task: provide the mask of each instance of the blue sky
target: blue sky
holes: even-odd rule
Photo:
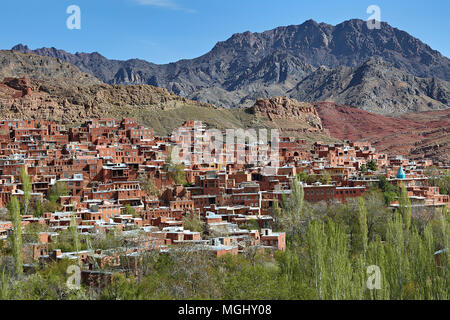
[[[9,49],[17,43],[27,44],[32,49],[42,47],[54,47],[71,52],[98,52],[110,59],[122,59],[139,58],[158,63],[166,63],[199,56],[207,52],[219,41],[226,40],[234,33],[247,31],[260,32],[284,25],[299,24],[311,18],[319,22],[325,22],[333,25],[352,18],[366,19],[370,16],[365,12],[368,6],[374,4],[380,7],[382,20],[413,35],[450,58],[450,1],[446,0],[407,1],[403,0],[388,1],[376,0],[247,0],[56,0],[16,0],[3,3],[0,13],[0,49]],[[69,16],[66,12],[68,5],[78,5],[81,10],[81,30],[68,30],[65,22]]]

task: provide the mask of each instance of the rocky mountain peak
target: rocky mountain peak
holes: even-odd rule
[[[378,112],[426,110],[446,107],[447,95],[450,78],[450,60],[409,34],[382,22],[381,29],[368,30],[366,21],[358,19],[348,20],[334,26],[309,19],[299,25],[282,26],[262,32],[250,32],[236,33],[226,40],[217,43],[211,51],[198,58],[160,65],[137,59],[122,61],[106,59],[98,53],[80,53],[72,54],[61,50],[41,48],[31,51],[38,55],[54,57],[77,66],[81,70],[94,76],[109,84],[147,84],[163,87],[182,96],[204,102],[213,103],[221,107],[247,107],[252,105],[256,99],[287,95],[309,101],[320,99],[335,101]],[[12,48],[21,51],[30,51],[24,44]],[[382,102],[373,102],[383,94],[388,95]],[[434,82],[425,79],[433,77],[443,80]]]

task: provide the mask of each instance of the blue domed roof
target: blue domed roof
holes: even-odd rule
[[[404,172],[402,167],[400,167],[398,171],[396,176],[397,176],[398,179],[405,179],[406,176]]]

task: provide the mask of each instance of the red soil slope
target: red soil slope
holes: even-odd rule
[[[322,121],[324,127],[330,131],[330,135],[341,140],[369,140],[378,150],[392,154],[402,154],[417,159],[425,157],[448,163],[450,152],[450,109],[409,114],[405,114],[398,117],[390,117],[372,113],[353,107],[340,105],[328,102],[318,102],[314,104]]]

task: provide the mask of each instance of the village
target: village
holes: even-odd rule
[[[13,195],[20,201],[25,195],[20,178],[20,171],[25,170],[31,181],[31,203],[45,204],[54,189],[65,189],[54,201],[54,209],[21,213],[22,226],[32,225],[45,226],[46,230],[38,233],[38,241],[24,243],[24,271],[35,263],[43,264],[65,258],[77,261],[82,267],[82,278],[87,281],[109,266],[108,271],[131,269],[138,264],[140,255],[149,251],[162,253],[189,244],[191,249],[206,252],[218,257],[228,254],[237,255],[252,247],[263,253],[286,250],[286,234],[282,231],[274,231],[272,213],[275,203],[281,203],[289,193],[292,181],[300,181],[304,191],[304,199],[311,203],[334,201],[344,202],[361,196],[384,176],[388,182],[396,186],[405,185],[413,208],[437,208],[449,206],[449,196],[440,194],[438,187],[431,186],[425,173],[426,168],[435,166],[442,170],[449,170],[446,166],[427,159],[412,161],[403,157],[378,153],[368,142],[350,142],[335,144],[316,142],[311,146],[305,140],[281,135],[277,142],[277,166],[266,167],[244,161],[224,162],[188,162],[177,164],[173,163],[172,150],[180,142],[171,137],[156,137],[151,129],[140,125],[135,119],[91,119],[79,126],[67,128],[57,122],[36,120],[0,120],[0,208],[5,211]],[[118,230],[128,237],[130,246],[107,251],[94,247],[68,252],[50,245],[65,231],[75,224],[78,234],[87,236],[112,232]],[[0,241],[7,242],[12,230],[12,221],[0,221]],[[187,216],[203,222],[206,232],[187,228],[184,221]],[[223,153],[252,149],[246,141],[224,147]],[[199,130],[195,121],[186,121],[182,126],[184,132],[195,134]],[[399,202],[394,198],[389,205],[394,210]],[[202,132],[207,127],[200,125]]]

